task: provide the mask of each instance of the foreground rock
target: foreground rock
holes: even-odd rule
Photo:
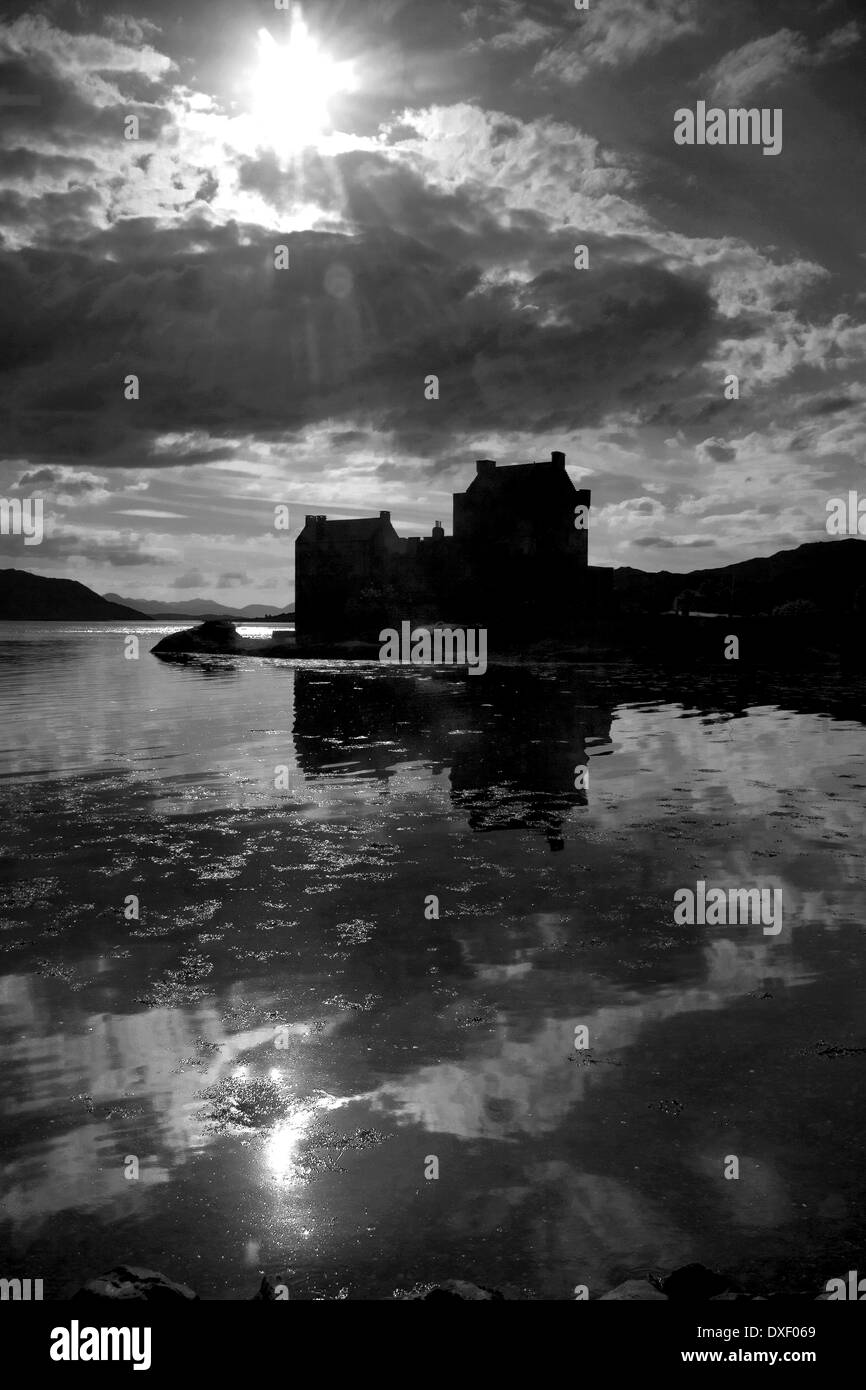
[[[606,1294],[602,1295],[600,1301],[668,1301],[667,1296],[654,1287],[647,1279],[630,1279],[617,1286]]]
[[[379,646],[370,643],[352,642],[322,644],[297,642],[293,632],[275,632],[268,638],[246,638],[238,635],[233,621],[222,619],[204,621],[200,626],[170,634],[160,640],[151,650],[152,654],[162,658],[202,655],[253,656],[293,659],[335,659],[374,660],[378,658]]]
[[[597,1301],[768,1301],[822,1301],[831,1297],[825,1290],[818,1293],[753,1295],[745,1293],[731,1278],[695,1263],[683,1267],[666,1276],[651,1275],[628,1279],[602,1295]],[[106,1302],[148,1301],[171,1302],[198,1300],[198,1295],[188,1286],[174,1282],[158,1272],[138,1267],[120,1265],[91,1280],[71,1296],[73,1301]],[[447,1279],[433,1286],[418,1283],[411,1292],[394,1294],[402,1301],[505,1301],[500,1291],[458,1279]],[[254,1301],[279,1301],[287,1280],[279,1274],[274,1280],[265,1274],[258,1291],[251,1296]]]
[[[447,1280],[433,1287],[425,1293],[413,1296],[426,1301],[503,1301],[503,1296],[500,1292],[468,1282],[459,1280]]]
[[[271,1280],[268,1276],[264,1274],[258,1291],[253,1297],[253,1301],[285,1301],[284,1297],[277,1291],[283,1288],[288,1288],[282,1275],[278,1275],[275,1280]]]
[[[139,1267],[117,1266],[91,1280],[72,1296],[72,1301],[125,1301],[143,1301],[162,1302],[190,1300],[198,1300],[198,1295],[187,1286],[170,1280],[158,1272]]]

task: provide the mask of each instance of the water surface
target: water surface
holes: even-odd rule
[[[668,678],[631,667],[490,667],[483,679],[445,670],[219,658],[168,665],[148,655],[166,625],[0,624],[2,859],[0,1234],[4,1276],[41,1277],[54,1298],[119,1261],[154,1267],[210,1298],[251,1297],[263,1272],[285,1274],[294,1297],[378,1297],[442,1278],[465,1277],[515,1296],[567,1298],[578,1283],[597,1295],[625,1276],[697,1260],[732,1271],[754,1288],[807,1288],[864,1260],[863,816],[866,773],[862,685],[818,678]],[[784,929],[673,925],[673,892],[696,883],[783,889]],[[127,633],[141,638],[140,659],[124,659]],[[724,1179],[727,1156],[738,1156],[740,1179]],[[574,1048],[576,1027],[589,1028],[589,1049]],[[577,766],[589,768],[588,789],[574,790]]]

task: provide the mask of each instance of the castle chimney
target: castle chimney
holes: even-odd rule
[[[496,470],[496,461],[488,459],[480,459],[476,461],[477,476],[489,476]]]
[[[379,518],[386,521],[390,521],[391,514],[389,510],[380,510]]]
[[[563,469],[565,468],[565,454],[561,451],[552,451],[551,456],[551,462],[556,468]]]
[[[445,533],[441,521],[437,520],[432,530],[432,538],[435,540],[440,540],[444,539]]]

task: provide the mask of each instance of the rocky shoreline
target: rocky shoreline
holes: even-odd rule
[[[734,1279],[694,1262],[666,1275],[649,1274],[642,1278],[631,1278],[600,1295],[590,1295],[584,1286],[577,1286],[573,1301],[669,1301],[674,1302],[743,1301],[833,1301],[834,1297],[825,1290],[782,1295],[771,1291],[760,1294],[747,1294]],[[199,1295],[186,1285],[171,1280],[158,1272],[137,1267],[120,1265],[90,1280],[71,1296],[71,1302],[170,1302],[199,1301]],[[398,1301],[506,1301],[506,1294],[459,1278],[432,1284],[418,1283],[408,1291],[398,1290],[391,1296]],[[257,1292],[249,1296],[252,1301],[283,1301],[292,1296],[289,1285],[280,1274],[273,1279],[264,1275]]]

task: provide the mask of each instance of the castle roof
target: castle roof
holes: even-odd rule
[[[390,513],[385,513],[373,518],[328,519],[324,516],[307,516],[304,531],[309,525],[315,534],[320,534],[320,528],[341,541],[352,540],[367,540],[379,534],[383,528],[388,532],[395,534],[390,518]]]
[[[482,492],[495,491],[500,496],[514,503],[535,498],[550,487],[561,493],[564,480],[575,495],[579,492],[565,469],[565,456],[561,453],[554,453],[550,459],[521,464],[498,466],[494,460],[477,460],[477,475],[465,490],[470,493],[477,486]]]
[[[360,519],[338,519],[332,520],[326,519],[324,523],[329,529],[339,530],[343,538],[355,535],[360,538],[374,534],[384,525],[390,527],[391,523],[379,518],[362,518]]]
[[[550,478],[561,478],[563,474],[554,472],[548,461],[500,466],[483,476],[485,481],[492,482],[503,488],[520,488],[528,486],[535,488],[539,484]]]

